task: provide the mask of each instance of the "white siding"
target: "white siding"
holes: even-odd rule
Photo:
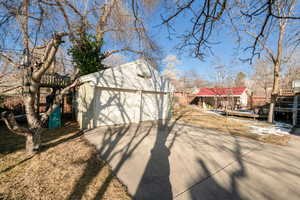
[[[115,91],[103,90],[100,88],[96,88],[95,104],[93,112],[94,114],[94,123],[93,127],[101,126],[106,125],[112,125],[116,124],[131,123],[137,121],[135,116],[137,113],[139,99],[139,95],[134,92],[129,92]]]
[[[163,77],[160,76],[158,72],[146,63],[141,61],[137,61],[109,69],[101,72],[94,73],[81,77],[81,82],[85,84],[80,86],[77,95],[77,117],[81,128],[94,128],[99,126],[129,123],[137,123],[141,121],[164,119],[168,118],[171,101],[170,96],[173,90],[173,86]],[[145,77],[138,76],[141,74],[147,75]]]
[[[136,123],[143,121],[165,119],[169,117],[170,107],[171,101],[169,93],[152,93],[140,91],[134,91],[110,89],[92,86],[88,84],[83,84],[78,91],[77,100],[77,105],[78,109],[77,118],[81,128],[88,129],[98,127],[98,126],[113,125],[128,123]]]
[[[164,77],[160,76],[159,72],[153,68],[145,62],[140,60],[115,67],[107,69],[103,71],[93,73],[81,77],[81,82],[89,82],[93,85],[104,88],[114,88],[136,90],[152,91],[161,92],[169,92],[174,91],[174,87]],[[145,77],[141,77],[141,75],[145,75]]]
[[[247,107],[248,101],[248,96],[246,90],[240,95],[240,98],[241,106],[245,107],[246,105]]]

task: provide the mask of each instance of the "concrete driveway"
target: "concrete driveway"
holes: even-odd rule
[[[85,137],[96,146],[99,152],[99,156],[110,164],[120,180],[127,186],[130,194],[136,199],[146,200],[150,199],[157,200],[180,199],[199,199],[203,200],[212,199],[289,199],[300,199],[300,136],[292,136],[289,146],[284,147],[262,143],[249,139],[185,124],[172,122],[147,122],[125,126],[103,127],[86,132]]]

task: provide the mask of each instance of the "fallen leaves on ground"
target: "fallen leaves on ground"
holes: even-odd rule
[[[86,142],[79,130],[76,123],[67,123],[65,127],[51,131],[46,131],[43,136],[43,147],[41,152],[32,157],[26,155],[22,145],[15,145],[16,149],[14,152],[10,143],[23,140],[18,140],[10,136],[6,143],[1,140],[1,145],[7,144],[10,150],[6,152],[4,146],[1,147],[0,156],[0,199],[28,199],[32,200],[39,199],[52,199],[50,200],[72,199],[131,199],[127,192],[126,188],[115,176],[109,166],[98,158],[95,148]],[[8,130],[2,127],[0,137],[6,134],[13,134],[7,132]],[[14,137],[20,137],[16,135]]]

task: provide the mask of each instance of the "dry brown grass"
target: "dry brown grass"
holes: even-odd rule
[[[70,199],[131,199],[127,192],[126,187],[122,185],[112,172],[109,166],[102,161],[98,159],[96,151],[94,147],[89,145],[80,134],[76,123],[67,123],[64,128],[48,131],[43,135],[44,147],[43,151],[33,157],[27,157],[24,152],[24,144],[15,145],[17,142],[21,142],[25,139],[10,133],[8,133],[6,129],[2,128],[0,134],[1,147],[0,152],[0,199],[49,199],[53,200]]]
[[[261,135],[250,132],[253,129],[246,123],[242,123],[242,121],[238,121],[228,117],[220,115],[202,112],[200,109],[195,106],[188,106],[176,105],[174,109],[173,115],[174,119],[179,118],[179,120],[188,123],[202,127],[219,131],[235,135],[239,135],[263,142],[281,145],[287,145],[290,137],[289,135]],[[263,126],[269,126],[266,122]]]

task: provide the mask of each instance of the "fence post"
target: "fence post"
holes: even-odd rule
[[[295,126],[297,122],[297,118],[298,108],[298,97],[299,96],[295,95],[293,101],[293,126]]]

